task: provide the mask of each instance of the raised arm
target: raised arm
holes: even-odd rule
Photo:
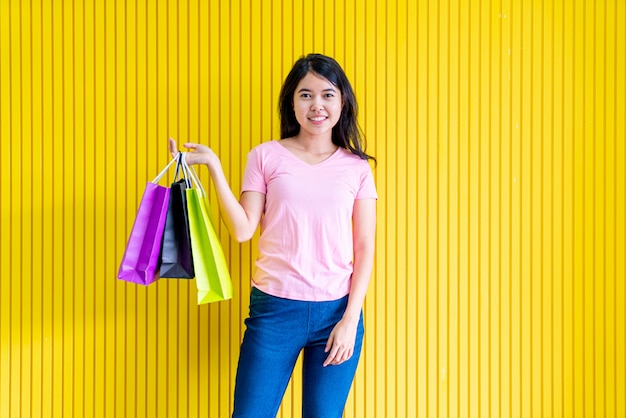
[[[262,215],[265,203],[265,194],[257,192],[243,192],[238,200],[233,193],[227,181],[219,159],[215,153],[207,146],[191,143],[186,143],[182,145],[190,151],[185,155],[186,161],[189,165],[203,164],[207,166],[216,190],[221,216],[232,236],[239,242],[250,240],[256,231]],[[169,149],[174,157],[178,152],[176,142],[169,138]]]

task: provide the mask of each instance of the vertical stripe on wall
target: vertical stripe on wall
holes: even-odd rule
[[[249,148],[278,136],[277,97],[284,77],[297,57],[315,51],[335,56],[353,82],[370,151],[379,161],[374,171],[380,197],[375,269],[364,310],[367,331],[363,354],[345,412],[345,417],[626,417],[626,287],[626,145],[626,6],[621,0],[532,2],[508,0],[436,1],[175,1],[38,1],[0,0],[0,269],[0,417],[229,417],[240,341],[243,334],[257,241],[236,244],[222,223],[218,229],[237,292],[233,301],[197,306],[194,281],[162,280],[145,288],[116,280],[116,273],[144,186],[168,161],[166,138],[202,142],[217,151],[234,192],[238,194]],[[280,411],[280,417],[300,417],[302,375],[296,370]],[[199,169],[217,217],[217,200],[206,169]]]

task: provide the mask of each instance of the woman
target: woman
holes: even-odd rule
[[[208,147],[191,143],[183,144],[190,152],[185,157],[189,164],[206,164],[214,183],[222,217],[232,235],[240,242],[251,239],[260,222],[259,254],[252,279],[249,316],[241,348],[235,387],[233,417],[275,417],[299,354],[303,349],[303,417],[341,417],[357,366],[363,340],[363,322],[362,307],[373,267],[377,195],[371,170],[357,123],[357,106],[352,88],[343,70],[334,59],[317,53],[298,59],[284,82],[279,101],[281,140],[262,143],[250,151],[239,201],[233,194],[225,178],[219,159]],[[176,143],[170,139],[170,150],[173,156],[177,153]]]

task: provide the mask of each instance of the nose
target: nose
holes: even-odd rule
[[[320,110],[323,108],[323,104],[317,99],[315,99],[311,104],[311,110],[315,111]]]

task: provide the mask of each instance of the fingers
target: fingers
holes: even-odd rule
[[[183,147],[189,152],[185,154],[186,163],[190,165],[199,164],[207,164],[211,161],[219,163],[219,159],[211,149],[207,146],[195,143],[188,142],[183,144]],[[175,140],[171,136],[168,140],[168,148],[173,158],[175,158],[179,151]]]
[[[356,334],[356,329],[348,325],[344,322],[340,321],[331,332],[325,347],[325,352],[329,354],[323,364],[324,367],[331,365],[338,365],[350,359],[353,356]]]
[[[327,367],[329,365],[337,365],[336,361],[337,361],[335,357],[336,357],[336,351],[331,351],[331,352],[324,362],[323,365],[323,367]]]
[[[172,138],[170,137],[168,140],[168,147],[172,157],[176,157],[179,151],[177,147],[176,141]],[[183,144],[183,147],[187,149],[187,150],[194,151],[198,150],[203,147],[199,145],[194,143],[189,142]]]
[[[170,137],[168,141],[169,145],[169,150],[172,156],[173,157],[177,157],[175,156],[179,153],[178,152],[175,140],[174,139]]]
[[[168,138],[169,148],[170,152],[175,153],[179,152],[178,151],[176,144],[176,140],[171,137]],[[195,149],[198,145],[194,143],[189,142],[183,144],[184,147],[190,149]]]
[[[334,336],[332,332],[331,335],[330,335],[324,350],[325,352],[329,352],[333,346]]]
[[[339,365],[351,358],[353,353],[353,349],[351,347],[350,349],[346,348],[342,350],[337,348],[334,348],[329,355],[323,364],[324,367],[331,365]]]
[[[325,349],[325,352],[330,352],[323,365],[325,367],[329,365],[338,365],[348,360],[352,357],[353,351],[353,346],[347,346],[336,343],[336,342],[331,335]]]
[[[337,352],[337,348],[333,347],[333,343],[334,339],[332,332],[323,351],[327,352],[331,351],[330,352],[329,356],[328,356],[323,364],[323,368],[327,366],[333,362]]]
[[[213,152],[208,146],[200,144],[188,142],[183,145],[185,148],[191,151],[202,153],[207,153],[212,154]]]

